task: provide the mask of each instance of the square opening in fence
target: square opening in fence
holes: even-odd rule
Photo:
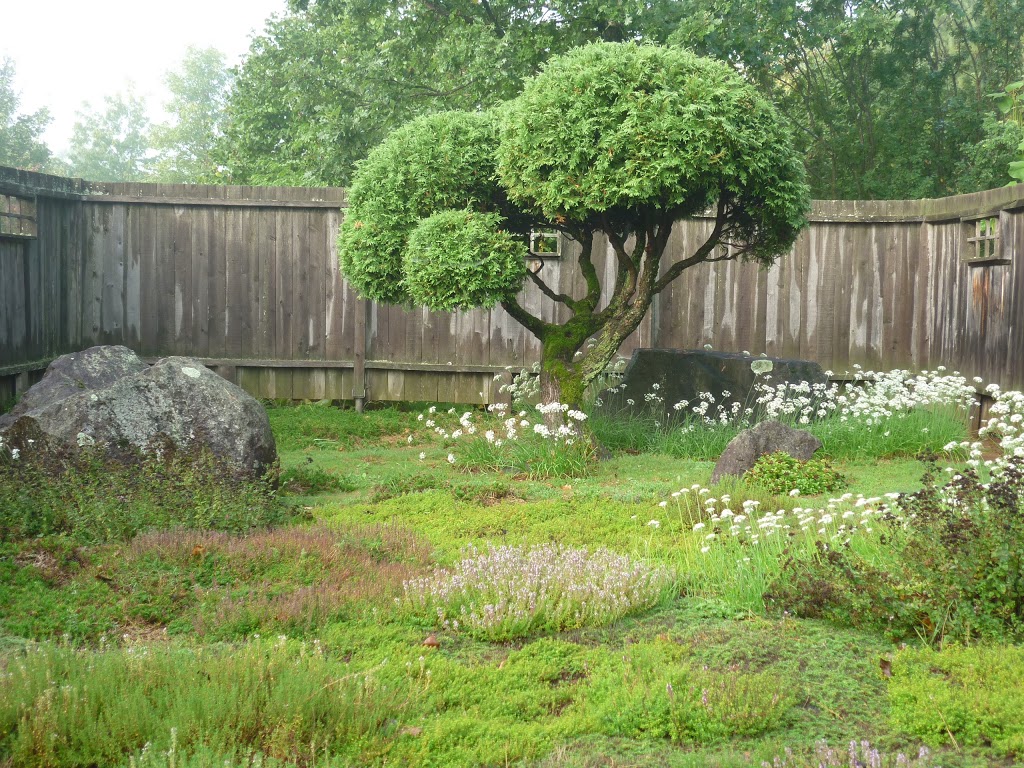
[[[1000,241],[1000,224],[1004,214],[999,213],[986,216],[961,220],[965,229],[964,246],[961,254],[963,261],[971,265],[1009,264],[1009,260],[1005,258]]]
[[[562,238],[558,232],[537,232],[535,231],[530,233],[530,248],[531,256],[543,258],[559,258],[561,251],[561,244]]]
[[[0,194],[0,237],[23,238],[33,238],[37,236],[36,210],[36,203],[34,199],[4,194]]]

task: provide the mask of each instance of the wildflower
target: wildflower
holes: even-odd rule
[[[801,494],[800,493],[799,489],[795,488],[789,491],[789,496],[794,498],[799,496]]]
[[[646,524],[650,527],[656,529],[660,528],[660,521],[656,519],[652,519]]]
[[[447,461],[451,464],[455,463],[456,459],[455,455],[453,453],[449,453],[447,457]]]
[[[420,460],[424,460],[426,457],[426,453],[424,452],[420,452],[419,457]]]

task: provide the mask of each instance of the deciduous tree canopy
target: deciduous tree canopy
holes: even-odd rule
[[[230,100],[227,134],[220,159],[238,183],[348,184],[354,164],[390,132],[415,116],[450,109],[476,110],[513,97],[548,58],[585,43],[602,40],[668,41],[729,62],[778,106],[796,128],[795,139],[808,169],[815,197],[825,198],[911,198],[971,190],[979,181],[961,159],[986,136],[985,119],[999,117],[989,96],[1024,74],[1024,0],[818,0],[808,3],[750,0],[294,0],[289,14],[272,22],[254,44]],[[1011,158],[1001,155],[995,163],[1002,166]]]

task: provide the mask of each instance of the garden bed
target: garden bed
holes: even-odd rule
[[[231,496],[193,484],[118,484],[112,501],[97,467],[80,466],[44,494],[9,454],[3,460],[7,520],[0,563],[0,766],[429,765],[639,766],[1002,765],[1024,757],[1019,614],[1005,592],[1019,588],[1011,546],[1019,541],[1020,474],[984,462],[953,402],[946,411],[926,402],[907,405],[911,420],[862,424],[860,437],[838,439],[838,424],[816,423],[844,489],[818,494],[735,481],[707,488],[713,464],[704,447],[736,425],[689,409],[675,424],[616,424],[620,441],[611,458],[595,462],[584,442],[542,436],[537,412],[384,409],[361,414],[320,404],[270,408],[282,464],[281,488],[270,510],[263,492]],[[1004,465],[1014,452],[1019,398],[998,394],[994,435]],[[59,508],[27,534],[10,510]],[[190,516],[187,531],[169,524],[166,511],[176,505],[214,510]],[[913,457],[922,447],[938,453],[938,466]],[[685,447],[683,435],[703,431],[703,439]]]

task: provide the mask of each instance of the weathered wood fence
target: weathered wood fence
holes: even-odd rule
[[[335,238],[345,199],[343,189],[90,183],[0,168],[0,399],[29,384],[54,356],[98,344],[124,343],[145,357],[193,355],[261,398],[488,401],[496,397],[495,373],[538,359],[538,342],[501,310],[440,313],[363,302],[338,273]],[[839,373],[857,363],[867,368],[929,368],[941,365],[1009,387],[1024,388],[1024,200],[1024,186],[936,200],[815,203],[812,222],[791,253],[768,271],[749,264],[726,262],[691,269],[661,296],[622,353],[639,346],[694,348],[709,343],[718,349],[813,359]],[[541,275],[560,292],[582,293],[583,287],[574,267],[573,243],[565,243],[562,259],[546,261]],[[688,253],[710,228],[707,220],[680,221],[669,250]],[[531,287],[521,301],[550,318],[560,310]],[[608,280],[613,275],[605,243],[597,243],[595,259]]]

